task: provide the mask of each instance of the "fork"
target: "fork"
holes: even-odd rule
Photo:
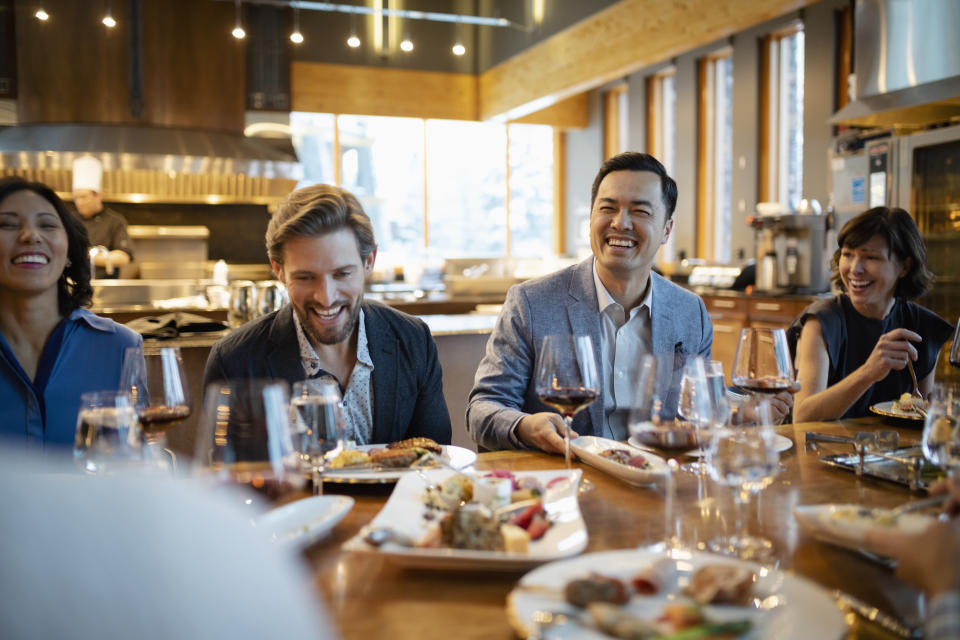
[[[925,399],[919,388],[918,382],[912,362],[908,356],[907,365],[913,384],[913,388],[912,395],[925,402]],[[915,408],[914,410],[925,418],[926,418],[926,411],[922,408]]]

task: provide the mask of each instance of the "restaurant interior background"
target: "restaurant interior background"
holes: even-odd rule
[[[795,212],[803,199],[820,202],[828,246],[831,229],[875,201],[903,205],[916,215],[929,244],[938,285],[925,302],[953,322],[960,313],[957,278],[946,256],[960,237],[960,188],[956,170],[960,108],[960,46],[949,30],[960,18],[951,0],[757,0],[750,2],[623,0],[360,0],[320,3],[279,0],[0,0],[0,172],[44,179],[69,199],[71,162],[82,154],[98,155],[105,164],[104,199],[136,228],[143,242],[171,239],[156,230],[183,226],[181,238],[200,239],[201,253],[178,254],[160,241],[156,257],[142,255],[124,277],[209,279],[215,260],[229,263],[231,277],[269,278],[261,239],[272,207],[298,183],[335,182],[358,194],[374,221],[380,250],[376,280],[421,291],[445,276],[450,296],[465,279],[468,292],[503,294],[507,285],[587,255],[590,182],[603,159],[623,150],[646,150],[661,158],[680,186],[673,238],[660,257],[662,271],[683,278],[695,264],[740,266],[763,254],[752,220],[762,202],[779,202],[779,213]],[[937,152],[904,178],[896,170],[908,161],[908,135],[932,130]],[[877,55],[885,47],[912,60],[902,87]],[[884,157],[882,186],[866,162],[875,159],[874,141],[888,139],[902,152]],[[919,89],[932,89],[900,108],[888,99]],[[109,12],[115,27],[100,22]],[[41,4],[49,19],[35,17]]]

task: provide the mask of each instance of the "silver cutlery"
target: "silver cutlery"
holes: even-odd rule
[[[861,617],[904,639],[923,638],[922,628],[912,626],[887,613],[880,610],[851,595],[839,590],[833,590],[831,594],[839,608],[852,611]]]
[[[907,502],[900,505],[891,510],[890,514],[895,517],[907,513],[926,509],[940,505],[949,498],[949,494],[946,493],[918,500]]]
[[[907,362],[907,366],[912,380],[913,388],[912,395],[918,398],[925,403],[925,399],[919,388],[917,377],[911,360],[908,357]],[[914,407],[912,411],[919,414],[926,419],[926,411],[924,408]]]

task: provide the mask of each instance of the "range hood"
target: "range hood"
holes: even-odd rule
[[[857,99],[845,106],[830,119],[830,123],[866,127],[919,127],[960,120],[960,40],[957,36],[957,27],[960,23],[960,3],[955,0],[857,0],[855,14],[854,48],[855,90]]]

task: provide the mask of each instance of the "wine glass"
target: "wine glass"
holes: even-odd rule
[[[290,426],[294,450],[300,454],[302,462],[311,469],[314,495],[322,495],[322,477],[327,460],[342,451],[344,444],[345,421],[339,384],[331,378],[320,378],[294,383],[291,404]]]
[[[145,443],[149,449],[165,447],[165,432],[173,425],[187,418],[191,413],[191,404],[185,371],[179,347],[159,346],[128,347],[125,352],[121,374],[120,389],[131,394],[138,414]]]
[[[960,472],[960,384],[952,383],[937,383],[929,396],[929,401],[922,439],[922,447],[925,457],[932,463],[946,470],[951,477]]]
[[[198,474],[217,483],[246,485],[260,492],[269,500],[277,500],[304,488],[306,479],[301,472],[299,455],[294,451],[289,424],[289,395],[287,383],[281,380],[248,379],[210,384],[205,391],[194,462]]]
[[[949,363],[956,368],[960,368],[960,318],[958,318],[957,325],[953,337],[949,357]]]
[[[732,380],[735,385],[749,394],[775,394],[789,389],[793,383],[794,373],[785,330],[781,328],[745,328],[741,330],[733,363]]]
[[[650,446],[679,453],[685,452],[697,447],[697,434],[696,427],[688,421],[675,419],[675,413],[681,408],[672,404],[682,402],[684,394],[682,378],[678,390],[680,402],[675,401],[673,394],[676,360],[674,356],[657,356],[648,354],[642,358],[628,423],[628,429],[631,435],[631,442],[641,447]],[[691,414],[693,407],[689,406],[682,410]],[[688,392],[687,399],[692,399]]]
[[[693,455],[698,455],[699,461],[684,465],[683,469],[700,473],[706,473],[705,457],[706,446],[710,441],[713,431],[726,426],[731,414],[730,402],[727,397],[722,362],[713,360],[705,362],[698,356],[689,360],[684,368],[678,412],[686,421],[694,425],[698,451]]]
[[[99,474],[137,466],[142,461],[141,450],[141,434],[132,396],[129,392],[115,391],[95,391],[81,394],[81,405],[78,414],[74,448],[74,458],[80,468],[87,473]]]
[[[545,336],[542,344],[541,357],[536,380],[536,393],[541,401],[561,413],[564,419],[565,460],[567,469],[571,469],[570,446],[570,433],[573,416],[596,400],[599,395],[599,379],[592,342],[589,336],[575,336],[570,334]],[[588,482],[584,479],[581,486],[589,486]]]
[[[750,399],[753,404],[752,411],[738,414],[754,416],[748,421],[715,430],[707,453],[707,466],[711,477],[717,482],[731,487],[739,513],[739,534],[721,537],[711,541],[710,546],[713,550],[738,556],[745,559],[763,560],[769,557],[772,551],[772,542],[766,538],[750,535],[748,531],[749,508],[751,497],[770,485],[779,471],[779,456],[775,444],[775,433],[770,417],[769,399],[763,396]]]

